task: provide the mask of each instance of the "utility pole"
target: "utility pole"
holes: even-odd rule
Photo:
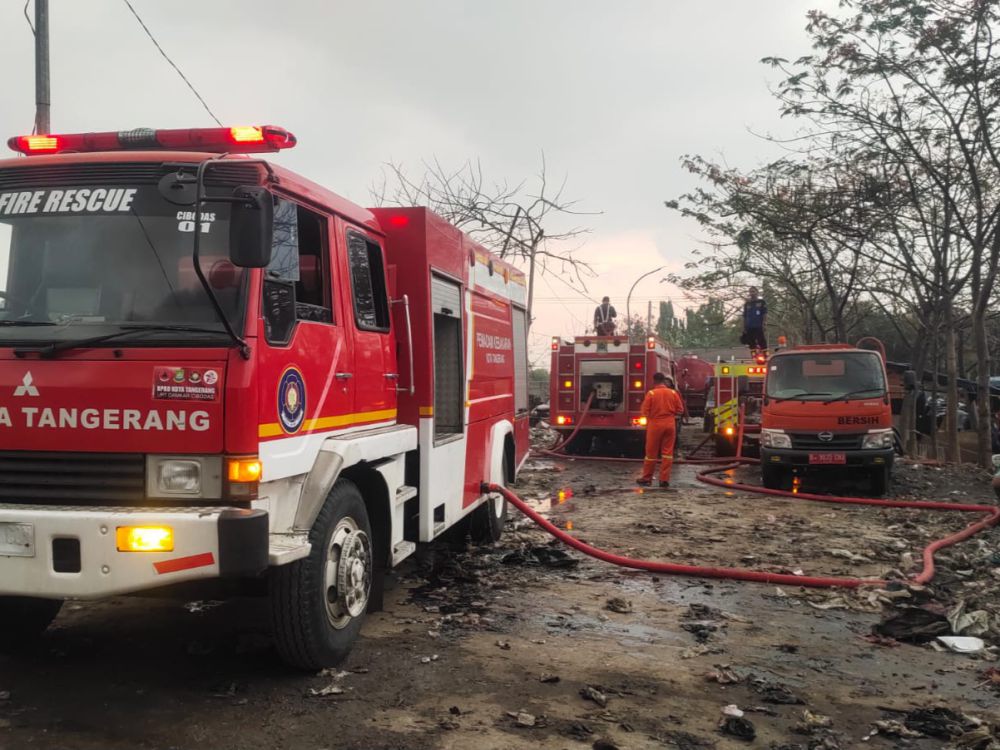
[[[49,25],[48,0],[35,0],[35,69],[36,101],[35,134],[47,134],[51,132],[50,113],[49,37]]]
[[[647,336],[652,334],[652,300],[648,300],[647,315]]]

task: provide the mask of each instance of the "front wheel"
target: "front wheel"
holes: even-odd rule
[[[311,552],[307,557],[272,570],[269,591],[272,623],[278,651],[285,663],[308,671],[336,665],[346,657],[358,636],[369,604],[375,572],[371,526],[363,498],[356,485],[348,480],[340,480],[331,490],[310,532]]]
[[[0,598],[0,650],[11,651],[38,638],[48,627],[57,616],[62,605],[62,600],[54,599],[44,599],[29,597],[5,596]]]
[[[765,464],[761,466],[762,482],[763,486],[767,489],[780,490],[784,488],[786,475],[786,471],[783,467],[767,465]]]
[[[468,530],[473,542],[479,544],[491,544],[499,541],[502,535],[508,514],[508,504],[505,498],[497,493],[490,493],[486,500],[470,514]],[[505,449],[503,459],[503,479],[500,484],[505,487],[509,486],[513,481],[509,467],[513,465],[513,457],[510,453],[509,449]]]
[[[870,491],[872,495],[878,496],[882,496],[888,493],[891,485],[891,468],[887,466],[884,467],[872,468],[870,478]]]

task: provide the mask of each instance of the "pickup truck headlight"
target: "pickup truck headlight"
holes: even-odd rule
[[[769,429],[761,429],[761,441],[763,447],[782,449],[785,448],[790,449],[792,445],[790,436],[786,434],[783,430]]]
[[[884,429],[882,430],[874,430],[867,433],[862,440],[862,449],[887,449],[893,447],[893,434],[891,429]]]
[[[158,456],[152,455],[147,457],[146,486],[146,496],[152,498],[196,498],[217,499],[222,497],[222,459],[218,456]]]

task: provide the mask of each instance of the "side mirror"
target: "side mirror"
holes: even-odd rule
[[[253,186],[243,186],[235,188],[230,219],[230,259],[235,266],[247,268],[264,268],[270,263],[272,250],[273,218],[273,198],[265,188]]]
[[[911,370],[906,370],[903,374],[903,384],[905,389],[912,390],[916,388],[917,381],[915,371]]]

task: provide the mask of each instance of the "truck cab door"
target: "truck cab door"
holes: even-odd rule
[[[316,442],[297,439],[329,431],[350,423],[354,402],[352,337],[345,335],[344,305],[339,305],[337,256],[335,244],[330,242],[334,220],[288,199],[279,198],[275,211],[272,261],[264,273],[259,340],[259,371],[258,378],[260,413],[259,437],[264,481],[305,473],[311,466],[315,455],[306,448]]]
[[[381,241],[354,227],[347,227],[345,233],[346,258],[351,285],[350,314],[353,319],[353,342],[355,361],[355,412],[367,422],[385,421],[396,418],[397,388],[401,379],[393,345],[390,306],[385,259]]]

